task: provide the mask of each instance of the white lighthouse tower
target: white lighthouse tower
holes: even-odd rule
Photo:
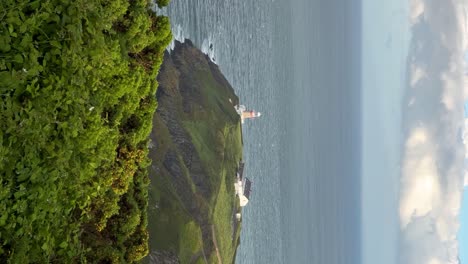
[[[262,115],[261,113],[254,110],[247,110],[245,106],[243,105],[236,105],[235,108],[237,112],[240,116],[241,118],[241,122],[244,123],[244,120],[249,119],[254,119],[261,116]]]

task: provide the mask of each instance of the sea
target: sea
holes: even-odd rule
[[[253,1],[237,0],[174,0],[162,11],[170,17],[175,39],[180,40],[189,39],[216,63],[234,88],[243,104],[264,114],[258,119],[243,124],[245,175],[253,181],[252,193],[249,204],[243,209],[241,241],[236,258],[238,264],[312,263],[323,264],[361,263],[361,203],[360,198],[361,112],[361,4],[360,0],[257,0]]]

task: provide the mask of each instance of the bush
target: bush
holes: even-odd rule
[[[38,262],[52,262],[69,263],[84,259],[94,262],[105,261],[120,263],[126,258],[132,261],[137,260],[147,253],[146,214],[147,203],[140,197],[147,197],[147,140],[151,127],[151,119],[156,107],[154,99],[157,83],[155,79],[161,63],[163,51],[172,38],[167,18],[157,16],[149,10],[148,1],[96,0],[55,0],[43,1],[5,0],[0,2],[3,17],[0,21],[0,123],[0,249],[0,259],[15,263]],[[136,201],[135,210],[128,212],[121,207],[123,199]],[[112,234],[112,229],[122,233],[120,241],[115,239],[119,234]],[[132,221],[110,221],[118,217]],[[132,248],[131,258],[127,251]]]
[[[169,4],[170,0],[158,0],[156,1],[159,8],[161,8],[167,6]]]

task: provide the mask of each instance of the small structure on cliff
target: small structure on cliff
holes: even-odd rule
[[[245,106],[243,105],[236,105],[234,108],[240,116],[241,118],[241,123],[244,123],[244,120],[249,119],[254,119],[261,116],[261,113],[254,110],[247,110]]]
[[[243,161],[239,164],[239,168],[237,172],[236,179],[235,183],[234,183],[236,194],[239,198],[241,208],[242,207],[244,207],[249,201],[251,190],[252,182],[247,178],[243,177],[244,165]]]

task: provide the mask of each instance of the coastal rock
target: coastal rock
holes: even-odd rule
[[[152,251],[149,256],[152,263],[165,264],[180,264],[179,260],[176,254],[172,252],[162,251]]]

